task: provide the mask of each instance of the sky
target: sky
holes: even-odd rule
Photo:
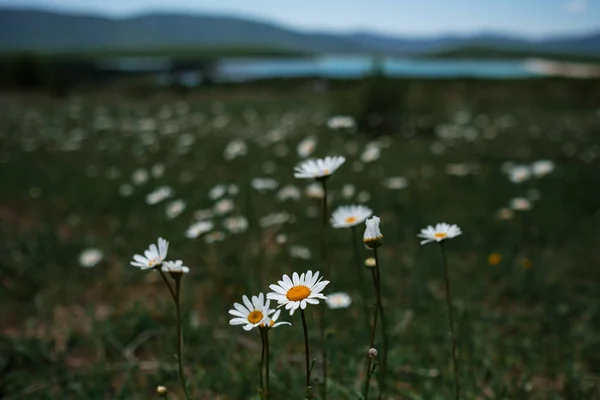
[[[92,13],[115,17],[123,17],[153,11],[164,11],[190,13],[204,13],[241,16],[268,21],[300,30],[345,32],[357,30],[408,36],[433,36],[441,34],[468,34],[492,31],[532,37],[574,35],[600,31],[600,0],[0,0],[0,7],[33,7],[59,11]]]

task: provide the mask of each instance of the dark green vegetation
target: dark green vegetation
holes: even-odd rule
[[[229,55],[232,48],[241,49],[246,48],[264,50],[264,56],[282,52],[319,54],[328,53],[345,53],[407,55],[425,54],[461,48],[484,48],[494,52],[522,52],[529,57],[547,53],[555,53],[579,57],[591,54],[600,54],[600,34],[596,32],[576,37],[552,38],[533,40],[508,35],[488,33],[469,36],[446,35],[432,38],[412,38],[388,36],[366,32],[356,32],[348,34],[335,34],[323,32],[302,32],[268,22],[241,18],[215,15],[195,15],[160,13],[140,15],[119,19],[115,19],[94,15],[63,14],[36,10],[0,9],[0,52],[28,50],[45,52],[84,51],[132,51],[136,53],[174,48],[195,49],[192,53],[205,53],[207,49],[224,49],[223,55]]]
[[[60,100],[28,94],[0,97],[0,316],[0,396],[4,399],[150,399],[159,383],[172,390],[171,399],[182,398],[177,382],[173,307],[158,274],[130,267],[129,260],[161,235],[171,241],[170,258],[181,258],[192,270],[183,283],[185,362],[195,399],[256,399],[260,334],[229,326],[227,310],[244,294],[257,293],[284,273],[322,268],[317,199],[277,201],[276,192],[260,193],[248,187],[253,177],[272,177],[281,184],[304,188],[309,182],[293,179],[292,170],[297,163],[296,144],[310,134],[318,137],[316,156],[344,155],[349,159],[331,179],[332,207],[358,201],[341,197],[344,184],[369,193],[367,203],[381,218],[385,242],[380,252],[384,302],[392,345],[388,371],[390,399],[450,399],[452,391],[451,363],[440,254],[435,245],[420,247],[416,234],[428,224],[444,221],[458,224],[465,234],[447,243],[459,342],[463,399],[600,399],[599,184],[600,126],[598,81],[537,80],[512,82],[460,81],[398,82],[403,88],[402,119],[396,135],[379,139],[381,158],[368,164],[357,162],[368,141],[366,136],[328,129],[325,124],[340,99],[357,95],[353,84],[333,85],[331,93],[311,91],[308,82],[279,81],[267,85],[215,88],[195,94],[158,93],[135,99],[111,93],[87,94]],[[330,399],[356,399],[364,381],[364,356],[369,338],[359,292],[372,296],[367,270],[356,282],[349,230],[329,230],[334,270],[326,292],[347,291],[354,297],[352,308],[328,311],[331,363]],[[271,332],[272,359],[271,385],[274,399],[303,399],[303,344],[300,316],[281,316],[294,324]],[[215,218],[216,230],[227,232],[223,241],[210,244],[183,236],[196,210],[214,206],[207,192],[218,183],[237,184],[233,215],[245,215],[251,224],[246,232],[234,234],[223,229],[223,217]],[[553,160],[557,168],[548,176],[513,185],[501,170],[506,160],[526,164],[541,159]],[[188,204],[185,212],[171,221],[165,217],[165,202],[149,207],[144,197],[160,185],[169,185]],[[119,193],[139,167],[148,170],[158,163],[165,165],[164,175],[134,187],[131,197]],[[517,195],[535,198],[532,210],[501,221],[496,213]],[[82,250],[91,247],[103,250],[104,260],[94,268],[82,268],[77,261]],[[248,154],[225,162],[222,151],[233,138],[244,139]],[[260,228],[255,221],[272,212],[285,212],[294,217],[286,223]],[[393,176],[405,176],[410,184],[403,190],[389,190],[381,182]],[[310,261],[290,257],[291,245],[307,246],[313,252]],[[315,308],[308,312],[313,348],[318,349]],[[499,265],[487,264],[491,252],[502,256]],[[286,244],[274,239],[279,234],[287,235]],[[468,171],[464,176],[449,175],[456,170]],[[438,138],[435,131],[455,134]]]

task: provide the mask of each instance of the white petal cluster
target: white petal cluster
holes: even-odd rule
[[[321,178],[329,176],[334,172],[345,162],[345,158],[341,156],[336,156],[332,157],[328,156],[323,159],[308,160],[295,167],[294,177],[304,179],[312,179]]]
[[[423,245],[432,242],[440,242],[444,240],[453,238],[462,234],[461,230],[458,226],[454,224],[443,223],[439,223],[434,226],[429,226],[421,231],[417,236],[424,239],[421,243]]]

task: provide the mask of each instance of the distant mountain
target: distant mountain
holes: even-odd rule
[[[360,53],[417,54],[436,52],[463,47],[484,47],[526,50],[559,51],[600,54],[600,32],[585,36],[565,38],[553,38],[535,41],[501,34],[485,34],[469,36],[446,35],[430,38],[404,38],[365,32],[342,34],[302,32],[265,22],[241,18],[209,15],[194,15],[159,13],[118,19],[98,16],[60,13],[28,9],[0,9],[0,51],[34,50],[39,51],[86,51],[128,49],[146,49],[176,47],[209,47],[244,46],[282,49],[312,53]]]

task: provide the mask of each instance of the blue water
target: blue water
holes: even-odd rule
[[[371,73],[373,66],[372,57],[350,56],[325,56],[316,58],[290,59],[222,59],[218,65],[218,72],[219,80],[226,81],[240,81],[256,79],[316,76],[326,78],[359,78]],[[498,78],[524,78],[538,76],[535,72],[529,71],[522,60],[450,60],[428,59],[385,58],[381,64],[382,68],[386,75],[396,77],[444,78],[469,77]]]

